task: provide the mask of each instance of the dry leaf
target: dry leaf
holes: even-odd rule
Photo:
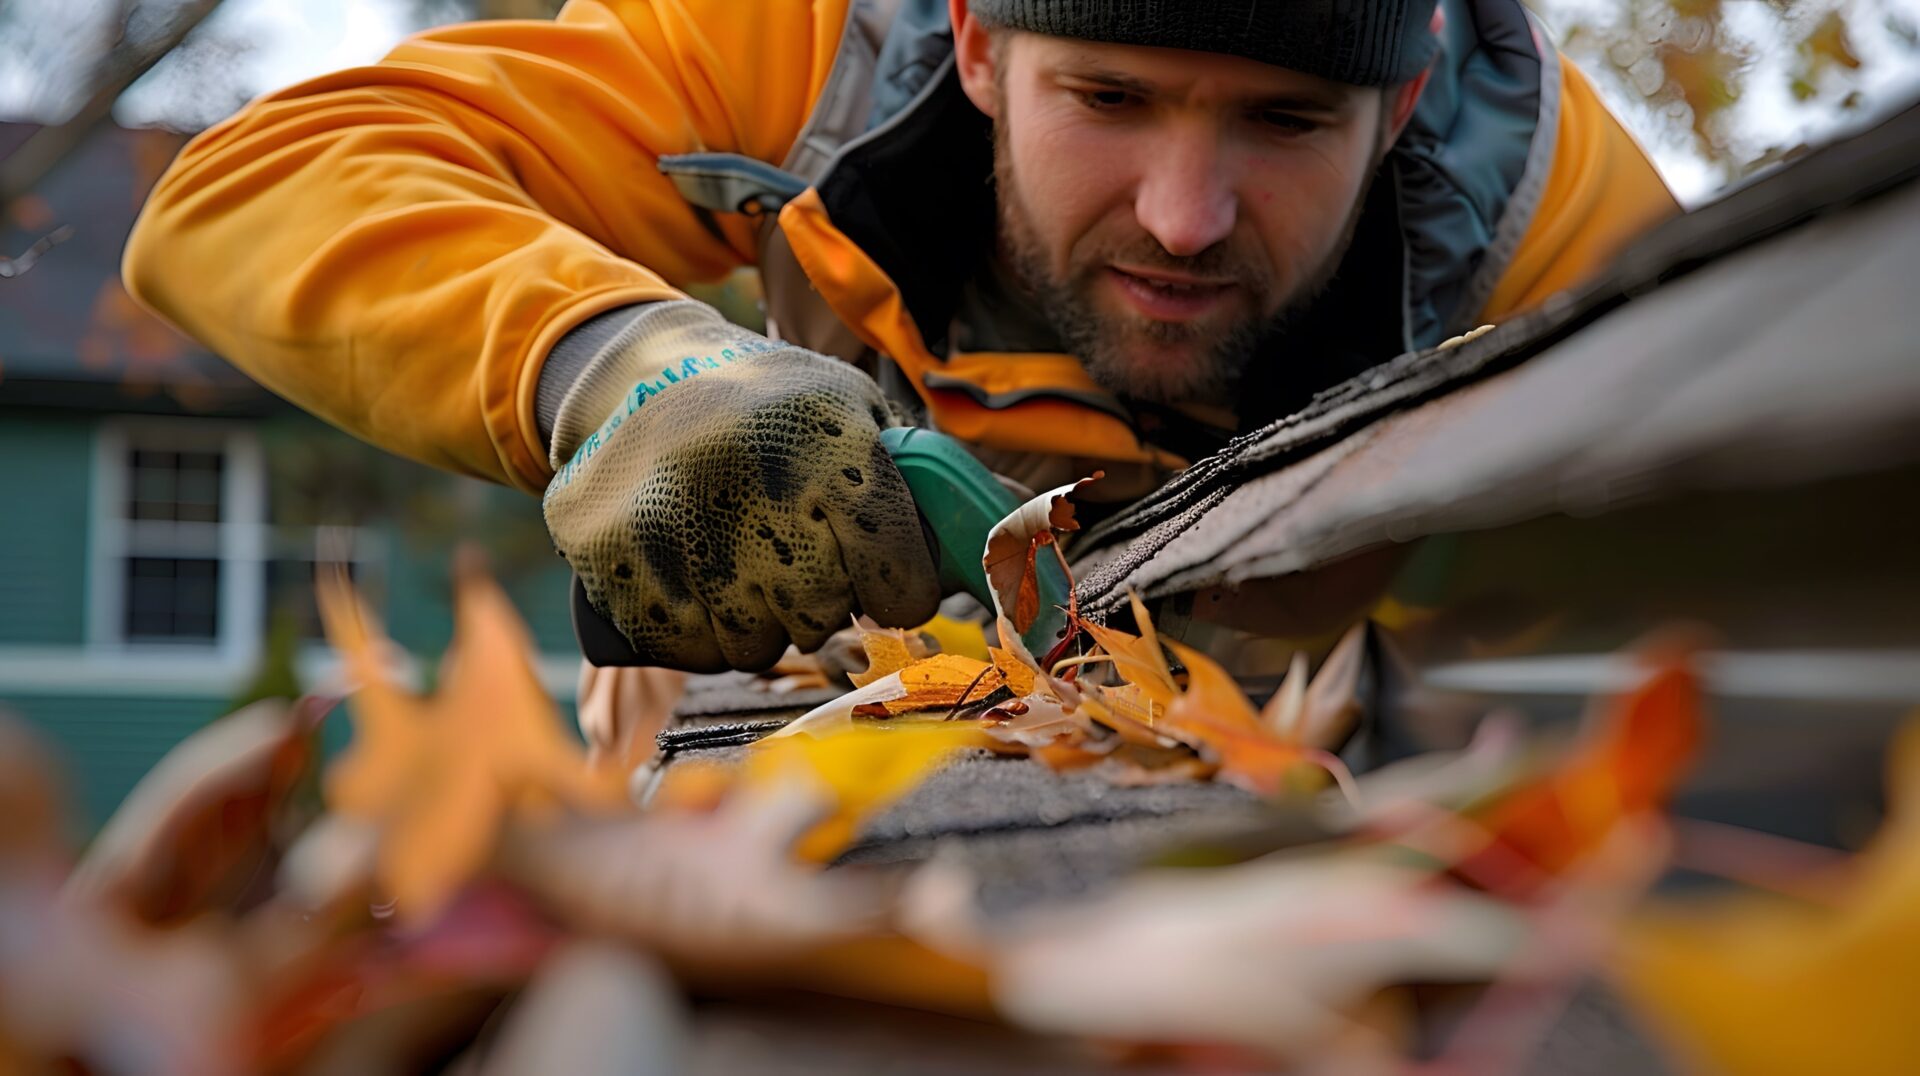
[[[877,680],[901,671],[915,661],[930,656],[931,652],[917,634],[898,629],[883,628],[869,618],[856,617],[854,627],[867,658],[867,667],[863,672],[849,674],[849,679],[856,688],[864,687]]]
[[[429,922],[414,928],[395,923],[345,936],[329,950],[263,989],[241,1044],[251,1071],[282,1071],[324,1049],[338,1065],[350,1056],[358,1072],[377,1059],[393,1063],[397,1050],[421,1034],[445,1034],[433,1021],[449,1009],[462,1019],[478,1001],[481,1018],[504,995],[524,983],[561,938],[526,897],[501,884],[481,884],[464,889]],[[364,1028],[372,1046],[354,1041],[356,1028]],[[370,1048],[386,1054],[385,1058],[364,1056]]]
[[[270,825],[285,811],[288,798],[316,756],[311,724],[277,700],[266,700],[215,721],[174,747],[135,786],[91,845],[64,887],[70,897],[112,902],[149,924],[162,925],[182,921],[213,909],[231,910],[274,853]]]
[[[1317,786],[1322,775],[1316,772],[1323,764],[1312,759],[1308,745],[1278,737],[1264,725],[1235,681],[1212,659],[1180,643],[1167,643],[1188,670],[1189,684],[1168,708],[1159,728],[1205,750],[1218,762],[1220,778],[1264,797],[1274,797],[1294,786],[1296,779]]]
[[[0,827],[0,870],[11,872],[29,869],[34,865],[51,870],[66,863],[68,854],[64,799],[60,771],[40,736],[28,725],[0,707],[0,818],[7,820]]]
[[[1029,697],[1016,701],[1023,711],[1001,720],[988,720],[983,724],[984,731],[996,741],[1033,748],[1043,747],[1062,739],[1077,739],[1085,733],[1085,721],[1076,715],[1069,713],[1055,701],[1044,697]]]
[[[854,714],[861,709],[903,697],[908,692],[898,671],[865,684],[854,691],[822,704],[795,719],[765,739],[774,740],[804,736],[820,736],[845,730],[851,726]]]
[[[1079,686],[1081,701],[1079,709],[1116,733],[1123,741],[1143,746],[1168,746],[1181,741],[1157,731],[1161,711],[1143,687],[1136,684],[1109,686],[1088,683]]]
[[[1178,692],[1157,640],[1149,642],[1146,638],[1081,620],[1078,626],[1091,635],[1108,657],[1117,673],[1136,688],[1143,692],[1163,711],[1172,704]]]
[[[379,851],[379,830],[369,822],[337,814],[324,814],[312,823],[294,840],[282,859],[277,874],[277,898],[306,913],[336,907],[351,902],[365,902],[373,886]]]
[[[1347,1025],[1351,1014],[1383,987],[1412,982],[1481,981],[1492,978],[1519,948],[1525,934],[1518,916],[1492,899],[1440,883],[1431,872],[1350,854],[1334,857],[1272,858],[1237,867],[1144,875],[1103,899],[1032,913],[992,940],[988,965],[997,1006],[1011,1021],[1034,1030],[1128,1041],[1237,1044],[1278,1057],[1307,1057]]]
[[[323,580],[318,595],[329,638],[361,685],[352,700],[355,740],[326,774],[325,793],[331,809],[371,823],[379,830],[378,882],[408,921],[429,920],[487,860],[501,825],[510,812],[549,812],[556,804],[590,812],[627,809],[626,770],[617,764],[592,768],[567,733],[531,667],[531,641],[506,596],[471,557],[463,557],[457,576],[454,639],[443,659],[437,693],[423,700],[389,681],[377,655],[382,641],[377,623],[340,573]]]
[[[274,824],[285,824],[289,800],[316,755],[311,723],[293,717],[277,700],[267,700],[215,722],[169,752],[128,795],[67,882],[69,893],[114,900],[155,926],[179,921],[213,909],[234,910],[275,850]]]
[[[982,557],[997,616],[1009,617],[1017,632],[1025,633],[1040,612],[1036,559],[1041,546],[1054,544],[1056,533],[1078,530],[1072,495],[1105,473],[1097,472],[1091,476],[1031,498],[991,529]]]
[[[576,699],[578,725],[589,747],[588,764],[612,766],[631,772],[657,752],[656,734],[667,725],[673,710],[685,692],[688,674],[675,670],[650,667],[599,667],[583,661]]]
[[[1038,674],[1036,670],[1020,660],[1013,651],[1000,647],[989,647],[991,661],[1001,681],[1016,698],[1024,698],[1033,694],[1036,688]]]
[[[195,1076],[243,1071],[227,1047],[245,985],[232,933],[212,917],[155,931],[115,900],[124,884],[142,892],[151,868],[149,841],[161,843],[179,821],[199,812],[178,810],[179,797],[170,797],[166,823],[140,834],[123,827],[92,886],[62,889],[66,868],[65,825],[58,768],[35,731],[0,711],[0,806],[8,809],[0,823],[0,1072],[133,1072]],[[202,893],[196,884],[180,891]],[[165,782],[176,793],[180,782]]]
[[[1261,713],[1261,722],[1281,738],[1311,747],[1332,749],[1345,739],[1360,714],[1358,687],[1364,664],[1364,648],[1367,626],[1365,620],[1345,632],[1309,683],[1305,653],[1296,653],[1285,680]]]
[[[573,931],[617,936],[694,965],[751,966],[884,926],[887,894],[875,878],[852,872],[827,872],[795,858],[795,844],[836,808],[833,790],[806,771],[785,770],[766,780],[743,780],[714,812],[652,811],[639,817],[609,821],[583,821],[539,831],[512,830],[502,845],[499,872],[532,893]]]
[[[1512,713],[1496,712],[1481,721],[1468,745],[1461,750],[1428,752],[1388,764],[1355,778],[1360,792],[1357,803],[1331,788],[1321,796],[1315,808],[1331,828],[1348,829],[1363,825],[1397,830],[1396,819],[1413,826],[1430,819],[1435,809],[1452,813],[1515,783],[1522,759],[1522,721]]]
[[[566,1073],[570,1076],[655,1076],[688,1070],[687,1008],[671,976],[655,961],[630,949],[601,942],[577,941],[552,954],[510,1010],[495,1043],[488,1050],[478,1072],[503,1076],[537,1073]]]
[[[989,663],[958,655],[936,654],[864,684],[856,690],[815,708],[768,737],[769,740],[836,732],[849,727],[856,716],[883,718],[920,711],[949,711],[965,702],[982,700],[1001,685],[1000,677]]]
[[[1106,777],[1113,784],[1124,787],[1142,787],[1204,780],[1212,776],[1216,769],[1214,764],[1196,757],[1187,750],[1126,743],[1116,747],[1101,764]]]
[[[828,788],[831,812],[801,839],[796,850],[802,858],[823,862],[839,854],[852,841],[860,825],[873,813],[905,795],[959,750],[991,747],[992,741],[976,723],[903,719],[880,724],[860,726],[825,736],[762,740],[750,751],[741,779],[751,784],[772,784],[799,772]]]
[[[1754,893],[1696,901],[1670,900],[1629,925],[1614,963],[1619,979],[1656,1029],[1665,1032],[1704,1067],[1731,1074],[1839,1073],[1892,1076],[1920,1071],[1920,1024],[1913,1019],[1913,970],[1920,965],[1920,723],[1909,721],[1888,752],[1889,817],[1867,847],[1852,860],[1851,881],[1831,907]]]
[[[1702,735],[1700,689],[1686,652],[1660,656],[1657,665],[1637,689],[1614,703],[1600,721],[1590,726],[1584,740],[1548,775],[1505,795],[1474,817],[1491,837],[1487,847],[1459,866],[1461,875],[1511,897],[1528,898],[1550,878],[1572,866],[1601,845],[1621,821],[1661,809],[1695,754]]]
[[[939,654],[913,663],[899,673],[904,692],[901,697],[872,704],[887,715],[933,710],[948,711],[967,702],[983,699],[1002,684],[993,666],[986,662],[958,655]]]

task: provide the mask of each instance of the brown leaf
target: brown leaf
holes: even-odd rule
[[[424,1033],[445,1033],[434,1024],[463,1018],[479,1000],[481,1018],[499,997],[524,984],[561,937],[526,897],[501,884],[471,886],[441,907],[433,918],[410,928],[402,924],[352,934],[261,990],[240,1040],[250,1071],[279,1071],[330,1048],[336,1065],[362,1062],[345,1071],[363,1071],[367,1059],[349,1038],[362,1027],[391,1051]]]
[[[1078,529],[1072,495],[1105,474],[1098,472],[1089,477],[1031,498],[991,529],[982,559],[998,616],[1009,616],[1017,632],[1027,631],[1039,613],[1039,601],[1036,558],[1041,545],[1053,543],[1056,532],[1070,532]]]
[[[0,828],[0,869],[20,869],[29,864],[48,867],[65,863],[68,854],[64,800],[59,768],[36,732],[5,709],[0,708],[0,818],[7,820]]]
[[[153,926],[176,923],[213,909],[233,910],[273,857],[272,823],[286,810],[288,798],[316,756],[312,725],[277,700],[265,700],[213,722],[172,749],[135,786],[89,848],[65,886],[69,896],[113,902]]]

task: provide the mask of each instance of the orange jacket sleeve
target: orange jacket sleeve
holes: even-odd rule
[[[408,39],[377,65],[341,71],[267,96],[192,141],[158,183],[129,241],[123,269],[130,292],[272,390],[372,443],[435,465],[538,490],[551,473],[531,412],[540,363],[562,333],[617,305],[676,296],[680,285],[714,279],[754,257],[751,224],[736,217],[709,231],[655,166],[661,154],[730,151],[779,163],[798,134],[828,74],[846,15],[847,0],[572,0],[554,22],[488,22],[442,28]]]
[[[1495,323],[1539,304],[1551,295],[1593,277],[1632,240],[1680,210],[1649,159],[1570,60],[1561,57],[1562,91],[1555,152],[1537,210],[1502,278],[1497,283],[1478,320]]]

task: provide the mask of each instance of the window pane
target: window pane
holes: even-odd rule
[[[127,517],[131,519],[195,522],[218,522],[221,517],[221,483],[224,461],[220,453],[207,451],[181,452],[134,449],[129,454],[129,472]]]
[[[127,560],[125,632],[128,639],[153,640],[212,641],[217,635],[218,592],[220,563],[212,559],[134,557]]]

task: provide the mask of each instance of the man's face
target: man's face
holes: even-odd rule
[[[1067,344],[1109,390],[1157,402],[1226,403],[1259,341],[1321,290],[1350,241],[1366,188],[1390,138],[1383,91],[1350,86],[1236,57],[1013,33],[993,48],[992,101],[983,104],[972,83],[967,90],[993,118],[1002,251]]]

